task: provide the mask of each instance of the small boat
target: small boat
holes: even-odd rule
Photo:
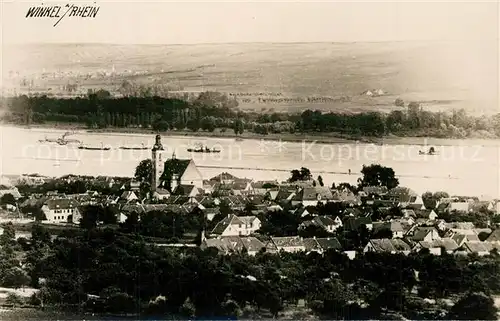
[[[79,146],[78,149],[87,150],[102,150],[106,151],[112,149],[109,147],[104,147],[102,143],[101,142],[101,147],[95,147],[83,146]]]
[[[203,153],[220,153],[220,150],[213,149],[209,149],[208,147],[205,146],[205,147],[200,146],[202,147],[192,148],[188,148],[187,150],[188,152]]]
[[[429,151],[427,152],[419,151],[419,154],[422,155],[435,155],[439,154],[435,151],[434,147],[430,147]]]
[[[41,139],[37,141],[40,143],[56,143],[59,145],[66,145],[69,143],[81,143],[82,142],[76,139],[66,139],[66,136],[73,134],[69,132],[66,132],[66,133],[62,135],[62,137],[54,139],[55,138],[49,138],[45,137],[45,139]]]
[[[118,148],[125,150],[145,150],[149,148],[147,147],[146,147],[143,143],[141,147],[135,147],[121,146]]]
[[[238,137],[234,139],[236,140],[234,141],[243,141],[243,138]]]

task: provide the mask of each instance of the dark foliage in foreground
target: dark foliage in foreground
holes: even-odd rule
[[[446,318],[449,309],[427,303],[422,299],[462,298],[463,305],[449,310],[449,318],[487,319],[496,311],[488,295],[500,293],[500,259],[498,254],[482,257],[435,256],[423,253],[418,255],[360,254],[352,261],[339,252],[328,252],[323,255],[298,253],[275,255],[261,252],[254,257],[243,254],[222,257],[213,249],[203,251],[197,248],[184,249],[159,247],[148,244],[137,234],[123,234],[110,229],[96,229],[65,233],[52,242],[38,227],[29,254],[29,269],[35,285],[41,277],[46,279],[40,294],[44,304],[98,312],[132,313],[208,317],[237,316],[248,310],[274,315],[303,298],[315,313],[331,318],[357,319],[380,318],[392,311],[413,319],[433,319]],[[478,302],[462,295],[469,293],[486,298]],[[98,296],[88,299],[87,294]],[[480,291],[487,294],[473,294]]]

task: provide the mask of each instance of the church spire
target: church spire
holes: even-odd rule
[[[155,142],[155,143],[152,150],[154,151],[159,150],[163,150],[163,147],[161,141],[161,137],[160,135],[156,135]]]

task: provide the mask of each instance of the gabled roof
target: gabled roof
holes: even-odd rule
[[[423,241],[424,239],[428,234],[433,232],[437,234],[438,233],[436,229],[433,227],[420,227],[420,226],[415,229],[414,234],[412,238],[415,241]]]
[[[319,244],[315,238],[305,238],[303,241],[306,253],[307,252],[314,251],[318,251],[322,250]]]
[[[356,217],[362,216],[363,213],[357,208],[346,208],[344,212],[345,215],[351,215],[351,214]]]
[[[255,216],[240,216],[238,217],[243,223],[244,224],[249,225],[254,223],[254,222],[258,221],[258,218]],[[236,222],[235,222],[234,224],[240,224]]]
[[[63,198],[59,198],[61,199],[50,199],[45,202],[45,206],[46,204],[50,210],[66,209],[70,209],[78,207],[79,205],[77,201],[73,199]]]
[[[370,216],[364,216],[356,218],[357,217],[351,216],[347,216],[341,221],[343,221],[343,225],[346,230],[357,230],[361,225],[365,225],[372,224],[372,220]]]
[[[220,252],[227,253],[234,251],[240,251],[243,247],[243,245],[239,239],[232,238],[228,238],[224,237],[225,238],[220,238],[206,239],[204,242],[207,247],[212,247],[217,248]]]
[[[452,239],[458,244],[460,244],[466,241],[467,241],[467,236],[463,234],[456,233],[450,238]]]
[[[406,208],[401,210],[404,216],[410,217],[414,217],[415,218],[417,216],[414,210],[412,209],[408,209]]]
[[[342,249],[342,246],[336,237],[330,237],[328,238],[316,238],[316,240],[322,249],[325,251],[329,249],[333,249],[338,250]]]
[[[121,196],[121,198],[127,198],[132,196],[136,196],[134,192],[132,191],[124,191]]]
[[[135,212],[140,214],[141,213],[145,213],[146,211],[144,206],[140,204],[126,204],[122,206],[121,206],[120,210],[123,212],[127,213],[131,213]]]
[[[359,202],[359,200],[357,196],[353,193],[350,191],[334,191],[332,195],[332,199],[336,201],[347,203],[355,203]]]
[[[463,248],[468,250],[473,253],[485,252],[489,252],[491,250],[490,249],[487,245],[482,242],[478,241],[470,241],[464,243]]]
[[[318,200],[318,196],[323,200],[329,200],[333,199],[333,196],[329,188],[325,187],[312,187],[306,186],[301,189],[293,198],[293,200],[302,201],[311,201]]]
[[[205,214],[209,215],[210,214],[216,215],[220,214],[220,209],[218,208],[205,208],[202,210]]]
[[[242,190],[246,189],[251,180],[247,179],[236,179],[233,183],[229,184],[231,189],[236,190]]]
[[[408,209],[420,210],[422,209],[424,205],[419,203],[409,203],[405,205],[405,208]]]
[[[157,188],[155,191],[156,194],[161,195],[170,195],[170,192],[168,190],[161,188]]]
[[[391,221],[389,222],[374,222],[373,224],[373,228],[375,231],[385,229],[387,229],[393,232],[399,232],[404,231],[404,230],[400,222],[398,221]]]
[[[178,177],[182,177],[189,164],[193,161],[189,159],[180,159],[174,158],[172,159],[168,159],[164,164],[164,172],[162,176],[163,179],[168,179],[174,174],[180,176]]]
[[[281,201],[288,200],[293,197],[294,197],[296,193],[296,189],[294,188],[286,187],[288,188],[280,188],[275,198],[276,201]]]
[[[240,239],[245,249],[249,252],[257,252],[261,250],[261,249],[265,247],[264,243],[259,240],[255,237],[250,237],[252,236],[248,237],[240,237]]]
[[[445,223],[446,227],[450,229],[469,230],[471,230],[475,228],[474,223],[472,222],[452,222],[450,223]]]
[[[178,195],[182,195],[186,196],[192,193],[193,191],[196,187],[193,185],[183,185],[181,184],[176,187],[173,193],[173,194]]]
[[[380,252],[387,252],[406,251],[410,251],[411,249],[410,245],[407,243],[400,239],[371,239],[369,242],[373,247],[375,251]]]
[[[404,202],[410,202],[412,198],[413,199],[418,197],[419,195],[414,191],[409,188],[405,187],[398,186],[398,187],[393,188],[388,191],[387,196],[396,198],[401,201]]]
[[[371,216],[361,216],[356,219],[359,226],[360,225],[365,225],[374,223],[372,221],[372,220]]]
[[[363,192],[364,192],[368,195],[372,194],[377,195],[383,195],[387,193],[388,191],[387,187],[385,186],[367,186],[363,187]]]
[[[419,218],[429,218],[430,214],[434,211],[431,209],[419,209],[414,211],[418,219]]]
[[[442,247],[446,249],[446,251],[453,251],[457,249],[458,245],[456,241],[452,239],[448,238],[445,238],[441,239],[435,240],[431,242],[421,241],[418,243],[424,248],[429,248],[427,249],[434,248],[440,248]]]
[[[489,236],[486,240],[486,242],[500,242],[500,229],[495,229]]]
[[[223,172],[211,178],[210,181],[219,181],[230,180],[234,180],[239,179],[239,178],[231,174],[226,172]]]
[[[312,221],[318,225],[319,225],[326,228],[327,226],[331,226],[336,225],[338,224],[334,221],[334,219],[328,216],[315,216]]]
[[[243,224],[244,224],[236,215],[232,214],[226,217],[219,222],[217,224],[212,231],[212,234],[221,234],[226,230],[228,226],[236,224],[236,225]]]
[[[254,216],[241,216],[239,217],[233,214],[231,214],[223,219],[218,223],[217,224],[212,231],[212,234],[221,234],[226,230],[228,226],[233,225],[247,225],[252,223],[259,219]]]
[[[488,201],[476,201],[469,204],[469,210],[476,212],[479,211],[488,209],[488,207],[492,206],[492,203]]]
[[[271,237],[272,242],[279,248],[292,247],[303,247],[304,243],[302,238],[297,236],[293,236],[295,237]]]
[[[396,251],[396,250],[391,242],[391,239],[371,239],[369,242],[373,247],[376,252],[391,252]]]
[[[401,239],[391,239],[390,241],[397,252],[398,251],[409,251],[411,250],[411,246],[407,243]]]
[[[278,186],[279,184],[279,182],[275,180],[269,180],[267,181],[258,181],[252,182],[252,187],[256,189],[261,189],[265,187],[263,186],[267,184],[270,185],[274,185]]]

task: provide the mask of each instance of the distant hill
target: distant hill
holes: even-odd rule
[[[304,97],[321,96],[336,97],[345,96],[353,98],[349,103],[322,103],[320,108],[324,109],[369,107],[375,110],[392,107],[394,99],[399,97],[406,101],[415,100],[422,101],[425,109],[466,108],[470,113],[497,111],[498,74],[491,70],[498,70],[494,48],[479,47],[474,44],[446,43],[305,43],[283,44],[252,43],[246,44],[182,45],[43,44],[3,47],[4,78],[18,71],[23,73],[66,72],[63,78],[53,79],[49,76],[35,81],[35,90],[46,90],[72,82],[91,88],[103,87],[116,90],[125,80],[142,83],[167,85],[178,90],[193,91],[211,90],[225,92],[268,92],[279,93],[287,97]],[[86,74],[113,70],[116,74],[97,77],[76,77],[75,73]],[[275,107],[305,108],[319,104],[279,104]],[[386,94],[380,97],[370,97],[362,93],[380,89]],[[247,104],[249,108],[255,108],[254,104]]]

